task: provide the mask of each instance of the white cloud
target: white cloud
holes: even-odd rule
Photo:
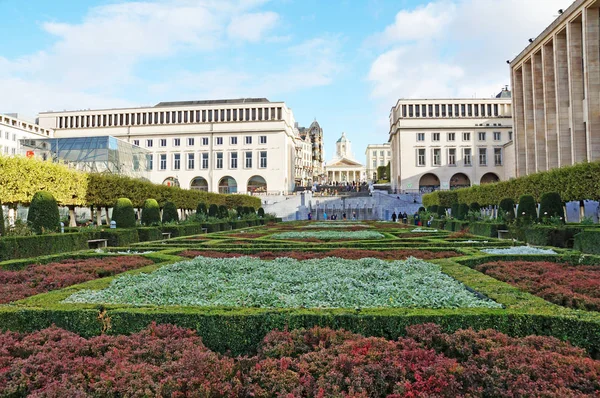
[[[268,31],[275,27],[279,19],[279,14],[272,12],[263,12],[261,13],[248,13],[233,17],[227,29],[228,35],[234,39],[238,39],[250,42],[257,42],[261,40]]]

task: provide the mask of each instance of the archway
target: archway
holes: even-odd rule
[[[486,184],[495,183],[500,181],[500,179],[496,174],[492,173],[486,173],[486,174],[482,176],[480,183],[481,185]]]
[[[227,194],[236,193],[237,193],[237,183],[235,179],[229,176],[224,176],[219,182],[219,187],[218,185],[219,193]]]
[[[190,185],[190,189],[193,190],[203,191],[207,192],[208,190],[208,183],[206,179],[202,177],[196,177],[191,181]]]
[[[174,187],[180,187],[180,183],[178,179],[174,177],[169,177],[165,179],[162,184],[167,186]]]
[[[419,185],[419,189],[421,193],[433,192],[440,189],[440,180],[436,175],[431,173],[427,173],[420,178]]]
[[[453,175],[450,180],[450,189],[456,189],[470,187],[471,183],[469,177],[463,173],[458,173],[454,175]]]
[[[265,179],[261,176],[255,175],[257,176],[252,176],[248,181],[247,185],[248,189],[247,188],[248,192],[255,193],[266,193],[267,191],[267,184]]]

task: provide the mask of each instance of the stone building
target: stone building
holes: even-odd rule
[[[52,129],[42,127],[37,124],[27,121],[15,114],[0,114],[0,155],[10,156],[17,155],[23,155],[27,154],[23,150],[22,140],[36,139],[53,137],[54,133]]]
[[[514,59],[510,62],[513,92],[514,124],[516,152],[516,175],[521,176],[581,162],[600,160],[600,2],[596,0],[576,0],[567,10],[559,10],[559,16]]]
[[[376,182],[378,178],[377,173],[378,167],[385,166],[391,161],[391,148],[390,143],[386,143],[382,144],[369,144],[366,149],[365,153],[366,157],[366,175],[367,181],[372,182]],[[388,179],[391,177],[387,175]]]
[[[323,130],[317,121],[315,119],[308,128],[303,127],[299,127],[299,135],[301,139],[306,140],[307,136],[309,138],[312,146],[311,151],[312,174],[311,178],[313,182],[322,183],[325,176],[324,169],[324,153],[323,134]]]
[[[357,184],[365,181],[365,169],[363,165],[354,159],[351,149],[351,142],[346,137],[345,133],[343,133],[336,143],[336,153],[333,159],[326,164],[325,169],[328,184],[350,184],[355,183]]]

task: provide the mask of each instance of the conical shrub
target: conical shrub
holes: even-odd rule
[[[498,217],[503,220],[509,222],[515,219],[514,208],[515,204],[513,198],[503,198],[499,204]]]
[[[135,215],[132,203],[130,199],[126,198],[121,198],[117,200],[117,201],[114,207],[113,206],[112,221],[116,222],[117,228],[132,228],[136,226]]]
[[[213,217],[217,218],[219,215],[219,209],[217,205],[216,204],[212,204],[209,206],[209,210],[208,213],[209,217]]]
[[[196,212],[199,215],[207,215],[207,208],[205,203],[204,202],[200,202],[197,207]]]
[[[27,220],[29,225],[35,233],[54,232],[58,231],[60,224],[60,217],[57,203],[54,197],[49,192],[39,191],[33,197],[30,206]]]
[[[160,208],[158,202],[154,199],[147,199],[144,203],[142,211],[141,220],[142,224],[146,226],[156,225],[160,224],[161,219],[160,214]]]
[[[522,195],[519,200],[519,203],[517,213],[517,217],[520,221],[525,222],[531,222],[536,219],[537,219],[537,215],[535,199],[532,195]]]
[[[163,211],[162,220],[163,223],[175,222],[179,222],[179,217],[177,209],[174,203],[167,201],[163,207]]]
[[[562,217],[563,222],[565,218],[563,205],[562,200],[559,193],[554,192],[545,193],[541,196],[540,203],[540,219],[548,219],[551,217]]]

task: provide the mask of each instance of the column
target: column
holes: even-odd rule
[[[541,51],[537,51],[532,58],[533,86],[534,116],[535,142],[535,168],[536,172],[545,171],[547,170],[546,145],[546,136],[545,121],[546,117],[545,113],[543,72],[542,55]]]
[[[533,91],[532,68],[532,63],[530,58],[523,65],[524,106],[525,138],[526,166],[526,174],[530,174],[535,173],[535,137],[534,114]]]
[[[559,167],[567,166],[572,164],[571,141],[571,134],[569,110],[570,103],[569,86],[569,70],[567,48],[567,37],[566,28],[555,36],[554,41],[554,53],[555,63],[556,85],[557,109],[557,121],[559,156]]]
[[[584,12],[584,52],[585,78],[587,90],[586,94],[587,104],[587,157],[589,161],[593,161],[600,160],[600,8],[587,8]]]
[[[584,111],[583,106],[584,96],[583,59],[582,24],[581,18],[572,22],[568,23],[567,28],[569,73],[570,71],[569,87],[571,111],[571,118],[572,158],[574,163],[584,162],[587,158],[586,141],[586,134],[584,120]]]
[[[554,66],[554,45],[552,41],[543,46],[542,53],[545,108],[546,116],[545,120],[546,140],[546,146],[547,168],[551,169],[559,167],[559,156],[557,122],[557,113],[555,73]]]
[[[523,74],[523,67],[522,65],[512,71],[513,100],[515,107],[513,114],[514,122],[514,138],[516,153],[516,176],[519,177],[526,175],[526,164],[525,141],[524,107]]]

